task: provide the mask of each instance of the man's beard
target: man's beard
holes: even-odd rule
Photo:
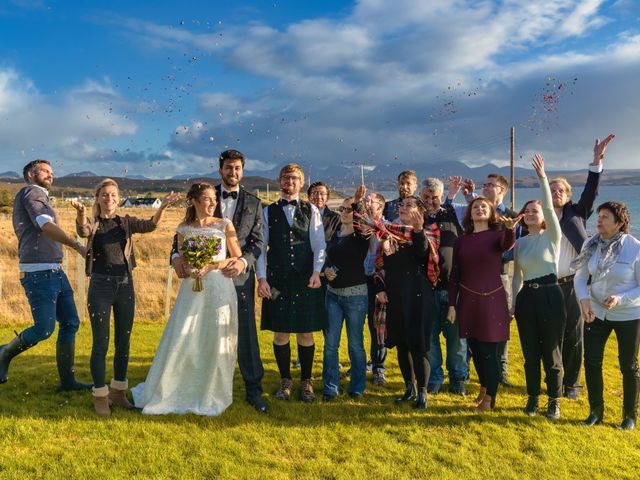
[[[50,188],[52,184],[52,181],[50,180],[44,180],[40,181],[36,180],[36,185],[46,189]]]
[[[240,184],[240,179],[239,179],[235,177],[223,177],[223,181],[225,184],[226,185],[231,187],[235,187]]]

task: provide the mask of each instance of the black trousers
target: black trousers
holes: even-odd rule
[[[558,284],[546,285],[536,288],[527,287],[526,283],[517,295],[515,315],[525,362],[524,366],[528,396],[538,396],[540,392],[541,376],[540,364],[542,360],[546,376],[547,393],[550,398],[560,398],[562,394],[562,346],[566,320],[566,316],[562,291]],[[546,277],[533,280],[544,284]]]
[[[575,293],[574,285],[573,281],[568,281],[560,285],[563,294],[566,313],[566,323],[562,348],[563,378],[563,383],[565,387],[573,388],[580,387],[580,376],[584,349],[583,345],[584,327],[584,323],[581,317],[579,305]]]
[[[385,363],[387,354],[387,350],[385,346],[380,346],[378,342],[377,334],[374,323],[375,301],[375,290],[372,276],[367,276],[368,306],[367,321],[371,340],[370,345],[370,356],[372,363],[372,369],[374,374],[378,372],[385,372]]]
[[[236,286],[236,291],[238,299],[238,346],[237,351],[239,368],[245,383],[246,394],[246,398],[250,400],[261,395],[263,391],[261,382],[264,374],[263,364],[261,360],[258,339],[255,315],[255,277],[252,273],[242,286]]]
[[[111,311],[113,308],[114,326],[114,340],[115,350],[113,363],[114,367],[114,379],[118,381],[125,381],[127,377],[131,332],[134,320],[135,302],[135,295],[133,281],[130,276],[115,276],[92,273],[88,291],[88,308],[92,330],[93,341],[90,362],[90,368],[94,386],[98,388],[105,386],[106,374],[106,356],[109,348]]]
[[[467,343],[472,354],[474,364],[478,375],[479,381],[481,386],[487,388],[487,394],[494,398],[496,397],[500,378],[500,370],[499,347],[502,342],[485,342],[472,338],[468,338]]]
[[[625,417],[637,418],[638,400],[640,389],[640,373],[638,367],[638,352],[640,340],[640,319],[625,321],[609,321],[596,318],[594,322],[585,325],[584,343],[585,349],[585,372],[590,408],[595,409],[604,405],[603,392],[603,380],[602,365],[606,343],[612,330],[615,332],[618,343],[618,352],[619,364],[623,379],[623,408]]]
[[[430,371],[430,366],[428,360],[426,351],[416,348],[410,348],[406,345],[402,344],[397,345],[398,362],[403,378],[405,385],[413,382],[414,376],[418,388],[426,388],[428,382]]]

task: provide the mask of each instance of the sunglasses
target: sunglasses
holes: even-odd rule
[[[343,213],[351,213],[353,212],[353,208],[349,207],[339,206],[337,209],[338,212]]]

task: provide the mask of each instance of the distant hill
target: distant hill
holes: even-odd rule
[[[98,176],[94,173],[89,171],[80,171],[82,172],[77,172],[68,174],[61,178],[72,177],[70,178],[81,177],[94,177]]]
[[[21,175],[16,172],[11,171],[8,171],[0,173],[0,178],[14,179],[22,179],[22,175]]]

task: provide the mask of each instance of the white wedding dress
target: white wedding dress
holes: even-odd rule
[[[233,379],[236,361],[238,322],[237,317],[237,299],[236,292],[232,279],[223,276],[219,270],[213,270],[203,277],[203,291],[192,292],[194,279],[188,278],[183,280],[169,319],[167,323],[145,382],[132,389],[135,406],[142,409],[143,414],[191,413],[211,416],[220,415],[232,402]],[[225,219],[218,223],[204,227],[180,226],[177,232],[186,237],[196,234],[222,238],[222,248],[215,260],[220,261],[226,257],[225,229],[229,220]]]

